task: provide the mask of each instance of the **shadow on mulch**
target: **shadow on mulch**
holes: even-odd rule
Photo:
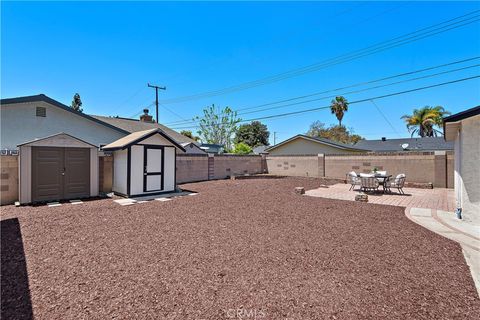
[[[26,263],[22,238],[19,222],[17,218],[0,221],[1,253],[1,271],[0,275],[1,287],[1,319],[33,319],[33,315]]]

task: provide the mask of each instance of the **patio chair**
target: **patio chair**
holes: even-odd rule
[[[391,192],[391,188],[397,188],[398,192],[401,194],[405,194],[403,190],[404,184],[405,184],[406,176],[405,174],[398,174],[393,181],[387,180],[385,183],[385,189]]]
[[[355,186],[360,185],[361,185],[361,181],[360,180],[357,176],[357,175],[354,171],[347,173],[347,184],[348,182],[351,186],[349,190],[349,191],[355,188]]]
[[[380,185],[378,181],[375,177],[362,177],[360,178],[361,182],[361,189],[365,191],[365,192],[370,191],[377,191]]]

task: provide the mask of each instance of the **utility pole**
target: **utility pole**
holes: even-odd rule
[[[276,133],[278,133],[274,131],[273,134],[274,145],[273,143],[274,147],[276,144]]]
[[[162,87],[154,85],[152,85],[149,83],[147,83],[148,87],[153,88],[155,88],[156,94],[156,118],[155,118],[157,123],[159,122],[158,119],[159,119],[158,110],[158,91],[159,89],[164,90],[166,90],[166,87]]]

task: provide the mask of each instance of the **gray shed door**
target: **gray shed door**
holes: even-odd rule
[[[90,193],[90,149],[86,148],[70,148],[48,147],[32,147],[32,201],[34,202],[89,197]]]

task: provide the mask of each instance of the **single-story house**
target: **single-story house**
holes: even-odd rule
[[[268,152],[266,152],[266,149],[270,147],[269,146],[261,145],[262,146],[258,146],[254,148],[253,147],[252,153],[253,151],[253,154],[259,155],[264,154],[268,154]]]
[[[270,147],[264,150],[270,155],[302,155],[325,154],[345,154],[373,152],[393,152],[416,151],[453,151],[453,143],[446,141],[441,137],[410,138],[394,139],[383,138],[378,140],[361,140],[355,144],[345,144],[332,141],[327,139],[309,136],[300,134]]]
[[[214,144],[202,143],[200,146],[201,149],[210,154],[220,154],[224,153],[224,146],[219,144]]]
[[[44,94],[0,100],[1,124],[1,132],[0,147],[2,151],[19,150],[19,197],[21,203],[77,198],[98,195],[99,191],[99,157],[104,155],[100,148],[136,132],[148,130],[156,130],[179,146],[175,148],[176,152],[186,152],[181,143],[194,143],[194,141],[160,124],[154,123],[147,109],[139,120],[101,116],[95,116],[76,111],[69,107],[45,95]]]
[[[462,213],[464,219],[480,226],[480,106],[478,106],[444,118],[444,128],[445,140],[454,142],[455,154],[454,177],[454,185],[457,207]]]
[[[194,142],[185,142],[180,145],[185,149],[185,153],[188,154],[199,154],[206,155],[206,151],[201,148],[198,143]]]
[[[368,150],[351,145],[339,143],[326,139],[300,134],[265,149],[266,152],[270,155],[301,155],[324,154],[341,154],[361,152],[367,152]]]

